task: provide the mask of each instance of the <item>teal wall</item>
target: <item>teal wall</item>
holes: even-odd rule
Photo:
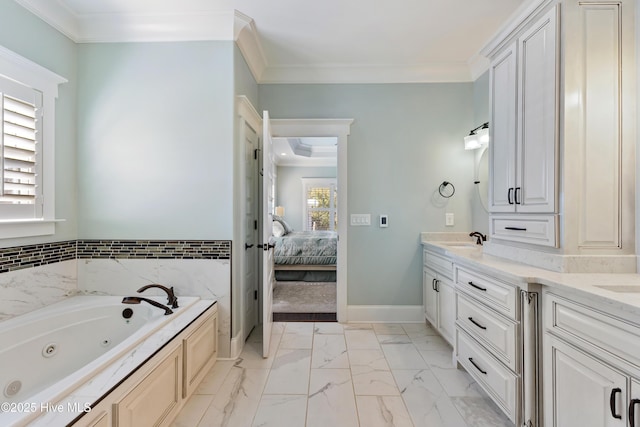
[[[337,178],[337,167],[292,167],[288,166],[277,168],[276,206],[283,206],[285,209],[285,218],[287,222],[295,230],[303,230],[303,211],[302,178]]]
[[[68,83],[60,84],[56,105],[56,129],[55,154],[56,176],[56,217],[66,221],[56,224],[56,235],[19,239],[0,239],[0,246],[5,247],[53,241],[61,241],[75,239],[77,235],[76,172],[76,104],[77,80],[76,76],[77,58],[75,43],[13,1],[0,0],[0,45],[42,66],[67,79]]]
[[[234,68],[235,90],[236,95],[242,95],[246,96],[254,107],[258,108],[258,85],[251,72],[245,59],[237,45],[234,43]]]
[[[373,225],[369,227],[348,227],[348,305],[420,305],[422,301],[422,251],[418,234],[423,231],[468,231],[471,226],[470,204],[473,174],[473,154],[463,151],[463,140],[474,120],[472,83],[449,84],[271,85],[259,85],[260,109],[268,109],[272,118],[354,118],[348,142],[348,213],[371,213]],[[438,186],[445,180],[454,183],[456,190],[454,197],[444,200],[437,195]],[[389,214],[389,227],[380,229],[377,225],[378,214]],[[454,212],[456,219],[456,227],[445,227],[445,212]]]
[[[234,42],[214,42],[78,44],[79,59],[78,122],[79,161],[78,204],[80,213],[79,236],[83,238],[136,239],[232,239],[233,211],[233,99],[234,93],[233,64]]]

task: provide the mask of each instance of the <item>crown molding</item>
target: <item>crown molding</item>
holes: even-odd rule
[[[490,61],[485,57],[478,55],[480,54],[476,54],[471,58],[469,59],[468,64],[470,71],[472,81],[476,80],[481,76],[488,70],[490,65]]]
[[[461,62],[459,63],[437,63],[420,66],[407,67],[388,65],[390,66],[353,66],[331,65],[307,66],[269,66],[265,70],[259,83],[284,84],[288,83],[307,84],[337,83],[419,83],[458,82],[471,82],[471,74],[467,63]]]
[[[263,74],[268,66],[268,63],[265,55],[256,29],[254,20],[246,15],[236,10],[234,14],[234,39],[244,58],[256,82],[261,83]]]
[[[493,56],[497,53],[517,34],[521,32],[529,19],[545,10],[549,6],[558,2],[560,0],[527,0],[506,20],[504,25],[499,29],[480,51],[480,55],[489,58]]]
[[[485,65],[473,58],[468,62],[434,63],[415,66],[379,65],[362,65],[348,66],[337,64],[322,64],[311,66],[273,66],[268,63],[253,19],[236,10],[209,12],[174,14],[96,14],[76,15],[56,0],[14,0],[19,4],[77,43],[124,42],[157,42],[203,40],[227,40],[236,42],[256,82],[260,84],[271,84],[304,83],[310,84],[331,83],[422,83],[471,82],[486,70]],[[534,0],[539,3],[547,3],[554,0]]]

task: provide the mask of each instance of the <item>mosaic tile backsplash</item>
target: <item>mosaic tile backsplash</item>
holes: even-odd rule
[[[0,249],[0,273],[49,264],[68,260],[79,259],[212,259],[229,260],[231,253],[231,242],[222,240],[211,241],[207,240],[200,241],[192,240],[173,240],[169,241],[153,240],[74,240],[68,241],[12,247]]]

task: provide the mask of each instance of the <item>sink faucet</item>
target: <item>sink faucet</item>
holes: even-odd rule
[[[178,308],[178,299],[175,295],[173,287],[169,288],[159,284],[150,284],[144,286],[137,290],[138,294],[150,288],[157,288],[162,290],[167,293],[168,300],[167,304],[169,304],[173,309]]]
[[[161,309],[165,310],[165,315],[169,315],[173,313],[173,312],[170,308],[165,306],[158,302],[147,298],[139,297],[124,297],[121,303],[128,304],[139,304],[144,301],[152,305]]]
[[[475,231],[469,234],[470,237],[476,237],[476,244],[481,245],[483,245],[483,242],[486,241],[486,235],[483,235],[482,233]]]

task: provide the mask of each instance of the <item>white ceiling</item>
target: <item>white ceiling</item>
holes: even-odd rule
[[[314,166],[337,167],[337,144],[338,142],[336,137],[299,137],[297,138],[273,138],[273,151],[275,164],[279,166],[286,166],[309,167]]]
[[[163,32],[163,39],[211,39],[216,37],[216,26],[224,26],[222,18],[237,10],[252,19],[266,72],[257,77],[259,82],[385,82],[470,81],[484,70],[484,61],[477,65],[477,54],[514,12],[530,0],[326,0],[318,1],[280,0],[15,0],[78,42],[95,41],[120,41],[113,28],[122,28],[121,34],[126,35],[125,27],[134,28],[139,32]]]

